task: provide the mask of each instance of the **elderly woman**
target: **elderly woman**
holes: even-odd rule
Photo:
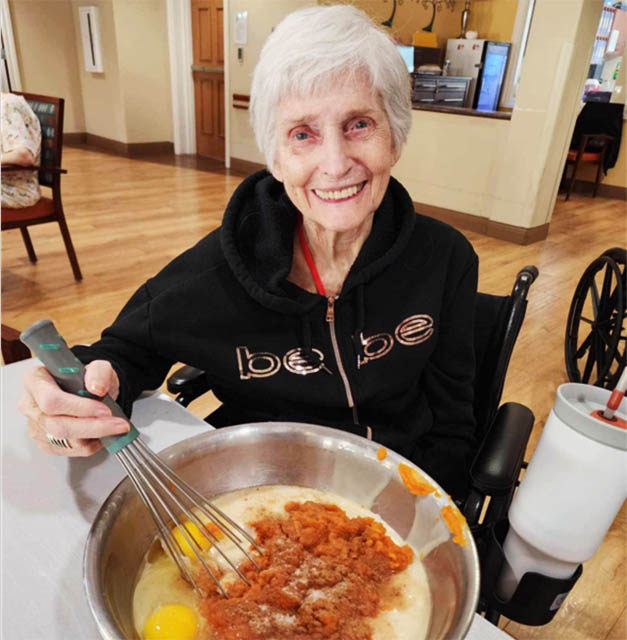
[[[28,167],[39,163],[41,148],[41,129],[39,120],[23,96],[7,93],[1,93],[1,163],[3,167],[14,165]],[[3,172],[1,188],[1,203],[3,208],[22,208],[34,205],[41,197],[37,171],[32,170],[20,171]]]
[[[180,361],[204,370],[214,393],[224,404],[207,419],[214,426],[260,421],[297,421],[328,425],[371,438],[413,460],[455,496],[463,493],[474,435],[472,319],[477,275],[477,256],[463,236],[446,225],[415,213],[410,195],[390,174],[408,134],[411,117],[408,73],[391,40],[362,13],[348,5],[302,9],[286,17],[268,38],[255,71],[252,86],[251,115],[253,129],[269,168],[245,178],[227,205],[222,226],[173,261],[139,288],[98,342],[88,347],[74,347],[75,354],[87,364],[86,389],[99,395],[109,392],[130,415],[133,400],[144,390],[159,387],[173,364]],[[62,393],[44,369],[29,373],[21,406],[30,419],[31,435],[44,450],[67,455],[89,455],[100,447],[98,436],[126,431],[128,425],[107,415],[109,411],[98,402]],[[52,446],[45,434],[70,440],[71,450]]]

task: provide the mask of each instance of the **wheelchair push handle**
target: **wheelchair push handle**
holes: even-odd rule
[[[35,355],[45,366],[61,389],[66,392],[83,397],[99,400],[111,410],[113,416],[122,418],[128,422],[128,418],[120,406],[108,395],[101,398],[88,392],[84,387],[84,378],[85,366],[74,355],[68,347],[64,338],[60,335],[51,321],[47,319],[42,319],[27,327],[20,335],[20,339]],[[110,453],[115,453],[135,439],[140,434],[131,423],[129,432],[119,435],[102,437],[101,441]]]
[[[538,268],[533,265],[527,265],[518,272],[511,296],[515,297],[520,295],[524,298],[526,298],[529,288],[537,278],[539,274]]]

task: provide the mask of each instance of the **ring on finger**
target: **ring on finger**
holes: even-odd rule
[[[64,438],[60,438],[56,437],[49,433],[46,433],[46,439],[51,445],[63,448],[71,449],[72,447],[68,440]]]

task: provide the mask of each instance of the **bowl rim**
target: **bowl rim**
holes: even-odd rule
[[[125,476],[112,490],[97,512],[86,539],[83,554],[83,583],[89,609],[103,640],[125,640],[109,610],[101,583],[100,558],[93,551],[105,542],[107,515],[128,493],[136,494],[129,478]],[[188,451],[195,441],[202,442],[211,438],[229,439],[242,432],[264,428],[264,435],[276,436],[284,433],[298,431],[304,437],[315,435],[328,437],[328,446],[332,441],[338,446],[328,447],[342,450],[358,448],[362,454],[364,445],[375,460],[378,451],[383,445],[358,435],[330,427],[309,423],[284,421],[280,422],[260,422],[246,423],[208,430],[177,442],[159,451],[158,455],[168,462]],[[478,554],[473,535],[466,524],[466,549],[470,556],[469,586],[471,591],[459,615],[459,621],[455,628],[455,640],[466,636],[474,618],[479,599],[480,587],[480,567]],[[388,464],[393,460],[396,467],[401,462],[416,470],[441,493],[440,497],[428,494],[442,506],[449,505],[459,509],[450,497],[430,475],[405,457],[386,447],[387,455],[385,460]],[[450,629],[445,637],[449,638]]]

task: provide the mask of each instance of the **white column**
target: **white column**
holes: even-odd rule
[[[11,82],[11,87],[13,91],[22,91],[22,87],[20,73],[17,61],[17,57],[8,0],[2,0],[0,5],[2,30],[2,34],[4,42],[5,53]]]
[[[492,187],[486,195],[484,211],[489,220],[532,229],[550,221],[565,160],[576,119],[581,107],[581,98],[597,26],[603,4],[603,0],[536,0],[535,8],[512,119],[493,161],[489,183]]]
[[[172,101],[174,147],[175,154],[196,154],[194,95],[194,88],[191,68],[193,61],[193,50],[191,16],[191,6],[189,1],[173,0],[166,0],[168,36]]]

